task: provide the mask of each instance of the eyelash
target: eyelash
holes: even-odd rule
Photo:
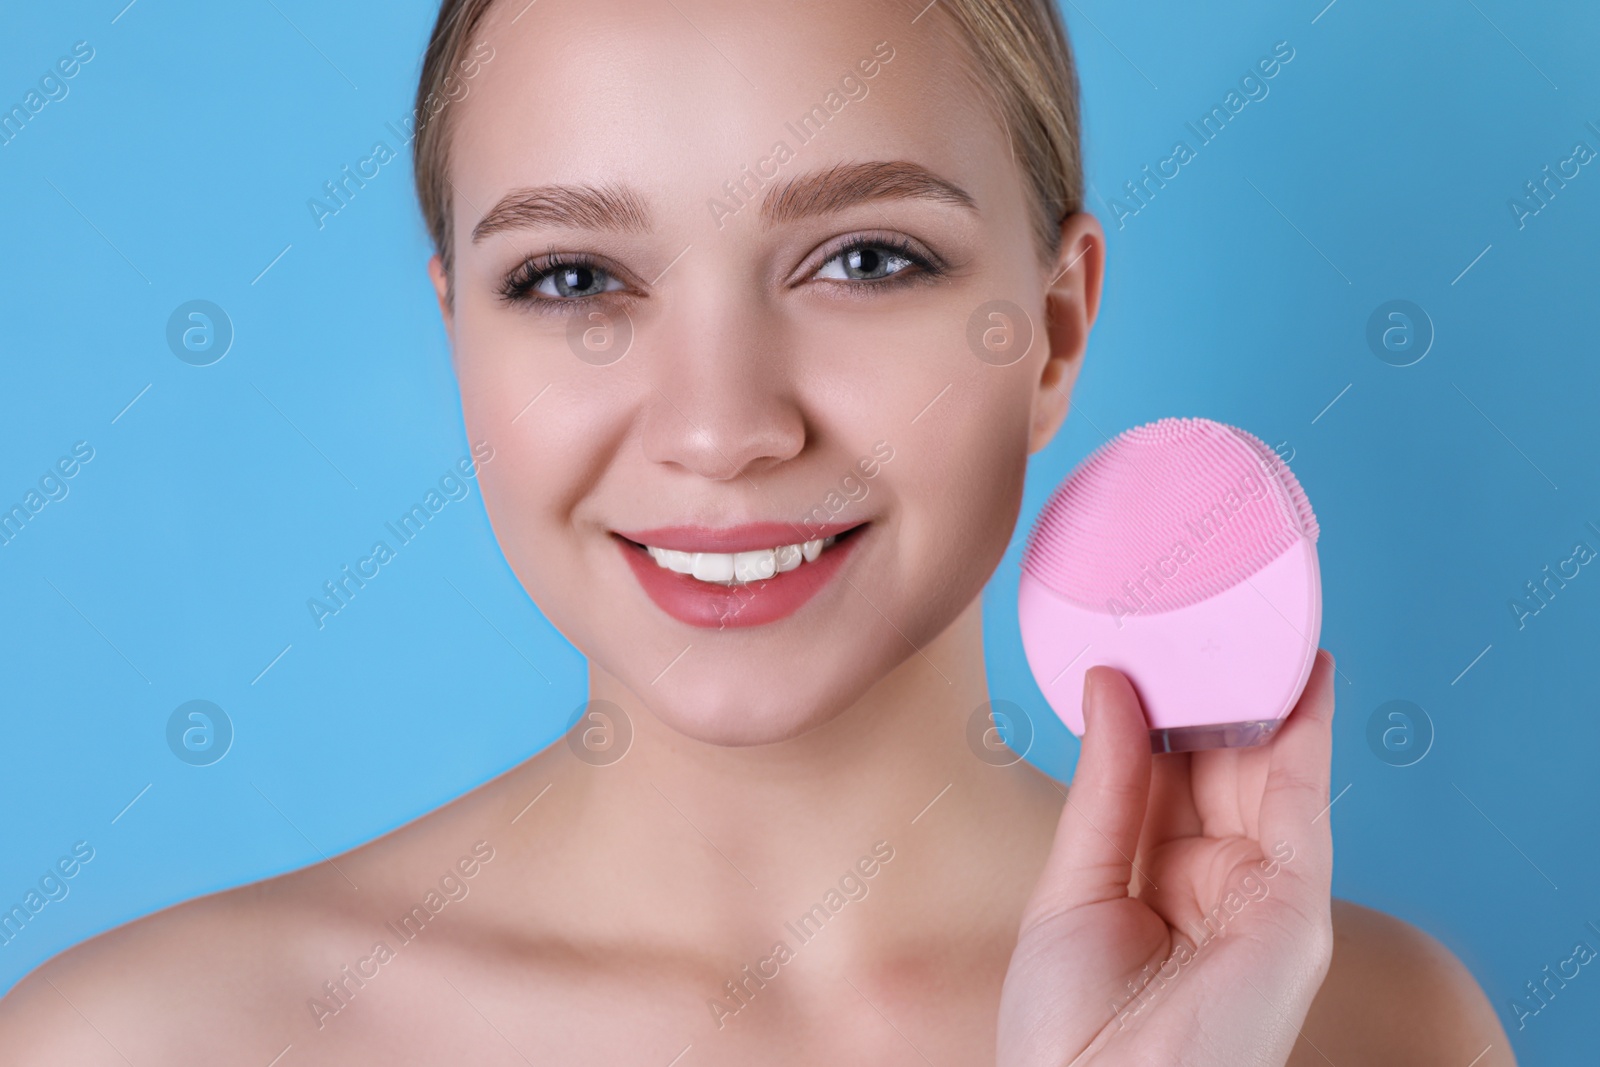
[[[537,288],[554,275],[566,270],[585,269],[602,274],[609,278],[616,277],[596,257],[585,253],[559,253],[524,260],[511,270],[497,291],[504,302],[532,306],[545,305],[541,310],[560,310],[582,306],[606,293],[580,297],[548,297],[536,293]],[[946,269],[938,258],[920,250],[903,237],[887,235],[878,237],[854,237],[826,255],[813,276],[831,263],[852,252],[867,249],[884,250],[912,264],[885,278],[840,280],[824,279],[833,284],[841,284],[856,290],[874,289],[940,277]]]

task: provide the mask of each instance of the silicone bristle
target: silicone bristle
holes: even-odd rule
[[[1288,494],[1301,530],[1313,542],[1317,541],[1320,531],[1308,498],[1297,479],[1280,456],[1260,439],[1245,431],[1218,423],[1223,426],[1256,451],[1262,462]]]
[[[1308,499],[1287,465],[1263,442],[1243,430],[1200,418],[1169,418],[1128,430],[1095,451],[1053,494],[1034,527],[1022,562],[1025,570],[1062,597],[1098,611],[1144,613],[1170,611],[1206,600],[1246,580],[1303,538],[1315,541],[1320,533]]]

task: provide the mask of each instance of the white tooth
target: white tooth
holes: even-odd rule
[[[776,572],[784,572],[792,570],[799,566],[802,561],[802,549],[800,545],[787,545],[778,547],[775,551]]]
[[[660,566],[681,574],[691,574],[693,567],[693,556],[689,553],[675,550],[659,549],[653,551]]]
[[[772,577],[776,572],[775,549],[765,549],[737,553],[734,557],[734,576],[736,580],[744,582],[762,580]]]
[[[645,546],[647,551],[658,564],[661,564],[661,554],[663,550],[653,546]]]
[[[724,553],[702,553],[693,554],[691,574],[699,580],[713,582],[726,582],[734,579],[734,555]]]
[[[824,546],[824,539],[820,539],[805,542],[801,547],[802,554],[806,562],[814,562],[819,556]]]

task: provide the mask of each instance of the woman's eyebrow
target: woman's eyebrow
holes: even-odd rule
[[[859,204],[888,199],[919,199],[952,204],[977,212],[976,201],[965,190],[919,165],[908,161],[878,161],[842,164],[796,178],[770,189],[762,204],[761,213],[768,226],[840,211]],[[474,244],[495,233],[523,227],[555,226],[578,229],[600,229],[640,233],[650,231],[649,209],[635,192],[622,186],[545,185],[516,189],[506,194],[472,229]]]
[[[976,213],[978,209],[974,198],[960,187],[917,164],[904,160],[838,164],[826,170],[798,177],[769,191],[762,205],[762,214],[769,225],[840,211],[855,205],[885,199],[920,199],[957,205]]]
[[[476,243],[497,232],[524,227],[551,226],[584,229],[606,229],[627,232],[648,232],[650,226],[649,213],[642,200],[628,188],[614,186],[602,187],[582,185],[544,185],[513,190],[501,198],[472,230],[472,241]]]

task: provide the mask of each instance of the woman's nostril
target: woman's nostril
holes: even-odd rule
[[[643,413],[642,444],[646,458],[654,463],[676,466],[710,480],[724,481],[758,473],[800,455],[806,444],[805,420],[797,408],[785,401],[755,397],[676,399],[657,389],[657,401]]]

